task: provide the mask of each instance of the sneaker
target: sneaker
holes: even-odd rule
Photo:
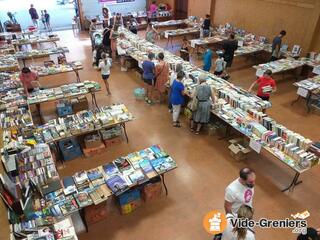
[[[121,71],[123,72],[127,71],[127,68],[123,67],[121,67]]]

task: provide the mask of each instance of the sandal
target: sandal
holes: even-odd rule
[[[194,132],[194,129],[190,127],[190,131],[193,132]]]
[[[196,131],[195,134],[198,135],[200,134],[200,131]]]

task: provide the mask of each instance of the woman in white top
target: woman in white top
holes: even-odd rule
[[[246,205],[242,205],[239,209],[236,216],[229,214],[226,215],[227,221],[227,226],[224,232],[223,232],[221,240],[255,240],[255,234],[252,228],[238,228],[237,226],[233,227],[231,221],[233,219],[239,219],[246,220],[244,219],[252,220],[253,216],[253,209],[250,207]]]
[[[106,87],[107,93],[107,95],[111,95],[111,93],[109,87],[108,79],[110,75],[110,69],[112,62],[111,64],[111,59],[109,58],[107,54],[103,53],[101,57],[103,57],[102,58],[99,63],[99,68],[101,71],[102,78],[104,81]]]

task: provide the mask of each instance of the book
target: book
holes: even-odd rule
[[[151,159],[151,164],[158,174],[161,174],[170,170],[177,167],[176,162],[170,157],[166,157],[168,158],[160,158],[152,160]]]
[[[77,205],[76,201],[73,196],[69,195],[71,196],[69,196],[64,200],[66,201],[64,201],[59,204],[62,214],[65,215],[69,214],[77,210],[78,209],[78,205]]]
[[[121,157],[113,161],[116,166],[119,170],[121,172],[127,171],[131,169],[132,167],[129,162],[125,157]]]
[[[93,202],[88,193],[84,192],[81,192],[77,193],[73,195],[79,207],[82,208],[89,205],[93,204]]]
[[[69,195],[77,192],[77,189],[73,179],[73,177],[69,176],[63,178],[64,192],[65,195]]]
[[[128,189],[128,185],[126,181],[119,175],[114,175],[107,179],[106,182],[107,186],[109,187],[114,194],[118,195],[127,190]]]
[[[119,173],[119,170],[118,169],[113,162],[109,162],[111,163],[108,163],[104,165],[103,166],[104,171],[107,176],[107,177],[111,177],[111,176]]]

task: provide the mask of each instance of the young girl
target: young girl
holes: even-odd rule
[[[106,87],[107,93],[107,95],[111,95],[111,93],[109,87],[108,79],[110,75],[110,68],[112,63],[111,62],[111,58],[110,60],[109,56],[105,53],[102,54],[102,59],[101,59],[99,64],[99,68],[101,71],[102,78],[104,81]]]
[[[219,76],[219,77],[222,76],[225,71],[226,67],[226,62],[224,60],[223,55],[222,53],[218,53],[218,57],[215,62],[215,68],[214,75]]]

